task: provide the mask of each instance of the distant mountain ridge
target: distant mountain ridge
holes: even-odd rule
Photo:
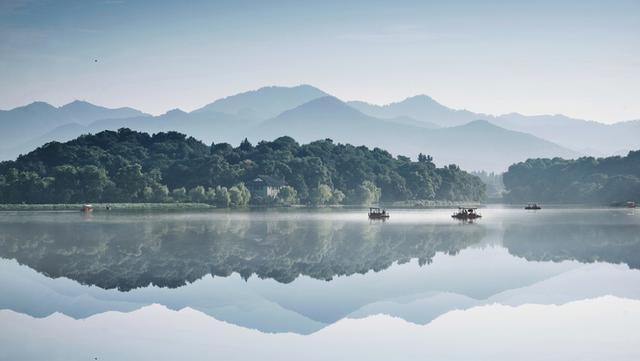
[[[60,111],[65,112],[74,118],[79,124],[87,124],[94,121],[102,119],[117,119],[128,118],[136,116],[148,116],[150,115],[129,107],[109,108],[95,105],[85,101],[76,100],[59,108]]]
[[[406,99],[402,101],[380,106],[360,101],[354,101],[348,102],[348,104],[366,114],[377,117],[386,118],[391,118],[404,116],[424,122],[435,124],[442,127],[462,125],[473,120],[482,119],[486,119],[487,115],[475,113],[465,110],[454,110],[442,105],[429,96],[423,95],[417,95]]]
[[[251,140],[273,139],[283,135],[288,135],[305,142],[328,137],[336,141],[382,148],[397,154],[409,154],[415,156],[419,153],[429,154],[444,164],[454,163],[466,169],[477,170],[500,170],[521,159],[536,157],[540,154],[546,154],[570,158],[576,157],[578,153],[531,135],[504,129],[483,120],[476,120],[461,126],[432,129],[396,123],[391,120],[376,118],[362,113],[336,98],[328,96],[316,99],[281,114],[277,117],[265,121],[248,133]]]
[[[473,112],[466,110],[454,110],[442,105],[426,95],[420,95],[408,98],[403,101],[380,106],[358,101],[352,101],[348,104],[368,115],[387,118],[403,116],[407,116],[417,120],[436,124],[442,127],[448,127],[460,125],[479,119],[484,119],[496,125],[508,129],[528,133],[564,146],[585,154],[594,155],[626,154],[628,150],[640,148],[640,120],[634,120],[612,124],[605,124],[593,121],[576,119],[561,115],[537,115],[529,116],[516,113],[505,114],[497,116]]]
[[[49,141],[66,141],[83,134],[126,127],[150,133],[173,130],[191,135],[205,142],[226,142],[237,144],[246,137],[253,141],[270,140],[282,135],[290,135],[302,141],[330,138],[338,141],[384,148],[396,154],[406,154],[415,157],[418,153],[431,154],[441,162],[458,164],[469,170],[503,171],[512,163],[523,161],[529,158],[558,156],[568,158],[594,153],[623,153],[627,149],[640,148],[640,142],[634,134],[640,134],[640,120],[610,125],[579,120],[561,116],[525,116],[513,113],[496,117],[464,110],[453,110],[424,95],[412,97],[400,102],[380,106],[358,101],[344,102],[309,84],[291,87],[265,87],[219,99],[190,113],[175,109],[159,116],[152,116],[130,108],[109,109],[81,101],[75,101],[59,108],[40,102],[0,113],[0,159],[11,159]]]
[[[327,96],[328,94],[319,89],[309,85],[300,85],[292,87],[276,87],[278,86],[264,87],[259,89],[238,94],[223,98],[194,111],[196,113],[212,111],[234,115],[243,118],[251,120],[261,120],[274,117],[283,112],[299,105],[320,97]]]
[[[5,149],[20,145],[32,139],[42,136],[60,126],[67,126],[74,123],[82,125],[86,125],[101,119],[122,119],[141,116],[151,116],[136,109],[126,107],[113,109],[99,106],[83,101],[75,101],[58,108],[44,102],[36,102],[10,110],[0,111],[0,148]]]

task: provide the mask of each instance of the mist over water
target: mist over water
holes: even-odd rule
[[[637,211],[587,208],[548,208],[541,212],[498,206],[481,209],[484,218],[471,224],[452,220],[450,210],[391,210],[391,218],[385,222],[368,220],[364,209],[229,211],[182,213],[127,212],[97,213],[86,217],[75,212],[0,212],[0,306],[0,318],[34,336],[30,341],[45,344],[44,351],[64,347],[65,342],[43,343],[44,330],[56,326],[79,330],[111,320],[122,327],[137,328],[149,312],[171,328],[193,317],[207,325],[198,337],[213,331],[236,334],[228,343],[255,342],[273,346],[281,343],[270,336],[243,335],[247,329],[271,334],[308,335],[311,349],[318,345],[311,341],[343,332],[345,327],[358,335],[374,325],[384,334],[404,323],[437,329],[465,311],[463,324],[483,323],[488,311],[495,322],[517,315],[531,322],[536,313],[548,318],[552,308],[533,309],[524,305],[561,306],[565,315],[584,308],[614,313],[622,299],[640,300],[640,215]],[[434,342],[438,337],[420,340],[421,332],[407,331],[406,337],[417,342]],[[148,330],[153,337],[178,337],[166,329]],[[0,331],[0,343],[7,346],[16,334]],[[622,329],[601,329],[604,339]],[[634,312],[640,311],[639,303],[624,304]],[[24,348],[13,349],[15,355],[27,356]],[[355,351],[347,344],[342,346],[345,354]],[[230,354],[248,356],[240,348]],[[87,350],[73,346],[80,356]],[[611,295],[612,299],[588,303]],[[92,340],[99,334],[88,333],[87,337]],[[474,337],[468,331],[459,337]],[[611,345],[605,342],[602,347],[606,351]],[[563,327],[575,327],[568,321]],[[575,351],[567,343],[565,349]]]

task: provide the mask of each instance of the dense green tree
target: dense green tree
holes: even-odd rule
[[[239,183],[228,190],[230,202],[230,207],[243,207],[249,204],[251,197],[250,191],[247,188],[243,183]]]
[[[429,155],[425,155],[421,153],[419,153],[418,158],[418,162],[423,163],[431,163],[433,162],[433,158]]]
[[[283,205],[290,205],[297,204],[299,201],[298,197],[297,192],[293,187],[289,186],[283,186],[278,192],[276,199],[277,203]]]
[[[573,160],[567,160],[559,158],[547,159],[532,159],[510,166],[508,170],[503,176],[503,181],[507,192],[505,196],[507,200],[514,202],[527,202],[531,201],[544,202],[595,203],[605,204],[629,201],[640,201],[640,151],[632,151],[625,157],[616,157],[601,158],[585,157]]]
[[[78,187],[78,191],[82,194],[79,196],[85,200],[83,201],[97,200],[101,200],[103,194],[106,188],[110,186],[112,182],[109,178],[104,168],[99,168],[93,165],[89,165],[78,168],[76,180]]]
[[[381,192],[380,188],[376,187],[374,183],[370,181],[363,181],[352,193],[350,199],[352,204],[365,205],[372,205],[378,203],[380,196]]]
[[[175,202],[185,202],[188,198],[187,192],[185,188],[183,187],[179,187],[181,188],[176,188],[171,191],[171,196]]]
[[[152,201],[161,203],[170,201],[171,199],[169,195],[169,191],[167,186],[162,184],[154,183],[153,185],[152,183],[153,196]]]
[[[437,190],[436,197],[440,199],[448,199],[458,201],[472,201],[484,196],[485,187],[481,180],[477,177],[465,172],[461,172],[459,167],[455,165],[450,165],[443,168],[443,170],[440,174],[442,179],[442,184]]]
[[[114,178],[114,181],[117,187],[121,190],[122,198],[123,200],[132,201],[138,200],[141,192],[147,184],[146,176],[142,172],[142,167],[138,164],[131,164],[123,167],[118,170]]]
[[[51,187],[52,178],[41,178],[36,172],[28,171],[22,172],[12,168],[4,177],[4,185],[0,197],[4,202],[11,203],[34,203],[39,199],[54,199],[55,194],[51,194],[49,191]]]
[[[223,186],[217,186],[215,189],[215,203],[217,207],[225,208],[230,206],[231,200],[229,192],[227,188]]]
[[[252,145],[248,140],[246,137],[241,143],[238,149],[244,152],[249,152],[253,150],[253,146]]]
[[[212,204],[214,204],[216,200],[216,195],[215,188],[211,187],[208,187],[205,194],[206,202]]]
[[[297,202],[308,204],[391,202],[395,201],[431,199],[454,200],[481,200],[484,196],[484,185],[476,178],[454,166],[437,168],[430,156],[420,155],[417,163],[404,156],[394,157],[385,150],[334,143],[330,138],[302,145],[289,137],[282,137],[270,142],[264,141],[254,145],[245,140],[237,149],[226,143],[207,145],[177,132],[160,133],[152,135],[121,129],[117,131],[106,131],[93,135],[86,135],[65,143],[52,142],[12,161],[0,162],[0,201],[12,203],[77,202],[146,202],[187,201],[191,198],[225,207],[233,204],[242,206],[250,196],[245,187],[238,184],[250,182],[261,174],[281,179],[296,192]],[[593,176],[589,183],[573,185],[584,192],[598,192],[606,186],[606,180]],[[598,173],[609,175],[610,169],[601,169]],[[230,191],[235,187],[232,200]],[[187,193],[185,189],[197,191]]]
[[[190,189],[188,193],[188,197],[191,202],[202,203],[206,202],[207,200],[205,188],[202,186],[197,186],[191,189]]]
[[[141,199],[145,202],[152,202],[154,197],[153,190],[150,186],[145,186],[142,191],[141,194]]]
[[[345,194],[341,191],[337,189],[334,189],[332,193],[331,202],[333,204],[341,204],[345,198]]]
[[[57,202],[66,203],[76,201],[77,196],[74,194],[78,191],[77,176],[77,168],[71,165],[61,165],[53,167],[52,171],[52,175],[54,179],[52,191],[57,199]]]
[[[330,202],[332,198],[333,193],[331,187],[325,184],[320,184],[318,187],[313,189],[311,193],[310,199],[310,203],[314,205],[324,205]]]

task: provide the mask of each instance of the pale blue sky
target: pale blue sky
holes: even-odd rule
[[[130,106],[156,114],[175,108],[191,110],[223,96],[267,85],[312,84],[345,100],[359,99],[375,103],[385,103],[424,93],[451,107],[495,114],[517,111],[526,114],[556,113],[608,122],[640,118],[640,1],[366,1],[316,1],[191,1],[187,2],[106,0],[92,1],[1,0],[0,7],[0,108],[6,109],[41,99],[57,106],[78,98],[107,106]]]

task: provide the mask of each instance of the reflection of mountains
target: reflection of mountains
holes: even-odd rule
[[[632,224],[599,224],[595,223],[571,224],[564,224],[550,223],[545,225],[535,224],[531,225],[523,224],[506,226],[504,237],[504,245],[511,254],[522,257],[530,261],[551,261],[576,260],[583,263],[589,263],[593,262],[624,263],[635,269],[640,269],[640,235],[638,225]]]
[[[343,222],[339,221],[316,221],[225,219],[199,219],[191,220],[168,218],[164,219],[142,219],[130,221],[54,222],[4,223],[0,232],[0,256],[15,259],[51,277],[68,277],[84,284],[127,290],[152,284],[165,287],[177,287],[196,280],[207,274],[226,277],[236,271],[245,279],[255,274],[262,278],[271,278],[283,283],[291,282],[300,275],[329,280],[335,276],[383,270],[395,262],[405,262],[417,257],[421,265],[429,263],[436,252],[454,253],[480,240],[485,233],[485,229],[475,225],[420,225]]]

